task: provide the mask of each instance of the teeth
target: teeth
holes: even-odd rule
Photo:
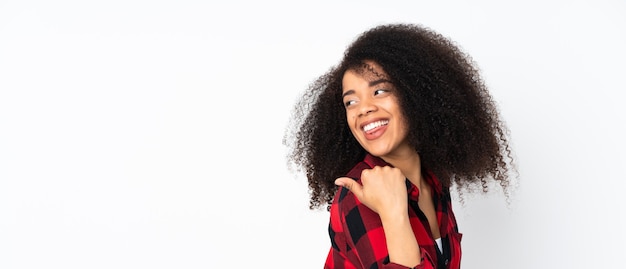
[[[384,125],[388,124],[389,121],[387,120],[381,120],[383,121],[378,121],[370,123],[364,126],[363,129],[366,133],[367,132],[373,129],[381,126]]]

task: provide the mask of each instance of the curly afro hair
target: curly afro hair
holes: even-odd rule
[[[367,152],[361,147],[351,133],[347,124],[345,107],[342,103],[342,78],[347,70],[365,71],[368,67],[365,61],[374,61],[381,66],[397,89],[401,108],[409,124],[408,139],[420,156],[423,168],[433,172],[448,190],[454,184],[461,195],[463,190],[472,191],[477,189],[488,192],[491,188],[489,183],[495,181],[504,189],[507,196],[512,172],[516,173],[509,141],[509,133],[472,59],[451,41],[440,34],[420,25],[408,24],[390,24],[377,26],[363,33],[347,48],[341,61],[311,83],[295,105],[283,142],[289,149],[287,166],[305,172],[308,182],[311,209],[329,207],[337,188],[334,183],[335,179],[344,175],[356,164],[362,160]]]

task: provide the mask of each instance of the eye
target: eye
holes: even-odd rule
[[[390,90],[382,89],[378,89],[374,91],[374,95],[378,95],[382,94],[390,92],[388,91]]]
[[[352,105],[357,101],[354,100],[348,100],[344,102],[344,106],[347,107],[351,106]]]

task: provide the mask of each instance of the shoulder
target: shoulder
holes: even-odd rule
[[[382,159],[378,157],[374,156],[370,154],[366,154],[362,161],[353,166],[353,168],[348,172],[346,176],[355,179],[355,180],[360,179],[361,173],[363,170],[367,169],[371,169],[377,166],[386,166],[390,165]]]
[[[362,161],[358,163],[345,175],[348,177],[355,179],[355,180],[359,180],[361,176],[361,172],[366,169],[371,169],[372,167],[366,163],[366,162]]]
[[[336,192],[334,198],[333,203],[331,206],[331,214],[342,219],[342,221],[349,222],[360,221],[364,218],[367,219],[379,216],[358,200],[354,194],[348,189],[344,187],[339,187]],[[376,166],[386,165],[386,163],[379,158],[371,155],[366,155],[363,161],[356,164],[345,176],[351,178],[360,184],[361,180],[361,174],[363,170],[370,169]]]
[[[360,203],[351,191],[347,188],[339,186],[336,191],[334,197],[331,207],[331,215],[335,215],[336,218],[340,216],[345,217],[346,214],[351,211],[358,207]],[[348,177],[360,183],[361,172],[366,169],[370,168],[368,164],[364,160],[358,163],[346,174],[344,176]]]

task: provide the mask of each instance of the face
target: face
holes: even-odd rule
[[[371,67],[373,71],[366,69],[361,73],[351,69],[345,72],[342,82],[343,90],[342,95],[348,123],[351,132],[363,148],[371,154],[379,157],[394,156],[411,149],[407,141],[407,126],[399,105],[396,89],[380,66],[373,62],[365,62]]]

